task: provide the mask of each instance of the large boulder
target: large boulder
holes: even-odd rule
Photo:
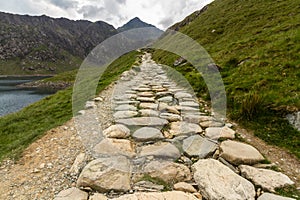
[[[253,182],[256,185],[262,187],[263,190],[266,190],[274,193],[276,188],[280,188],[294,184],[294,182],[290,180],[290,178],[282,173],[267,169],[261,169],[245,165],[240,165],[239,168],[241,172],[242,176]]]
[[[160,160],[161,161],[155,160],[157,161],[152,161],[146,165],[144,169],[144,173],[149,175],[154,178],[159,178],[168,183],[175,183],[183,181],[189,181],[191,178],[191,174],[189,168],[182,164],[176,163],[173,162]]]
[[[244,164],[248,164],[252,165],[264,160],[264,158],[259,151],[252,146],[247,144],[235,141],[228,140],[223,142],[222,142],[220,146],[220,153],[221,151],[220,157],[224,158],[226,160],[235,165]]]
[[[79,177],[77,181],[77,187],[88,187],[100,192],[107,192],[111,190],[125,192],[131,189],[130,183],[131,175],[131,168],[130,161],[126,157],[122,156],[115,156],[117,157],[101,158],[97,159],[93,161],[86,165]]]
[[[206,159],[197,161],[193,166],[192,164],[192,169],[194,173],[194,179],[198,185],[201,194],[207,199],[237,200],[255,200],[255,189],[252,183],[240,176],[235,173],[229,168],[218,161],[213,159]]]

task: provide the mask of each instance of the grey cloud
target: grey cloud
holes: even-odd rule
[[[71,0],[49,0],[49,2],[58,7],[64,9],[72,8],[76,8],[78,4],[78,2]]]
[[[78,11],[78,13],[83,14],[83,17],[86,18],[95,18],[104,11],[104,7],[100,7],[89,5],[88,5],[81,7]]]
[[[168,28],[172,23],[173,25],[174,19],[170,17],[168,17],[163,19],[158,23],[164,27],[162,28]]]
[[[115,0],[119,3],[122,4],[126,4],[126,0]]]

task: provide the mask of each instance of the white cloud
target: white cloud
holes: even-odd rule
[[[137,17],[148,23],[150,23],[162,29],[165,29],[174,23],[179,21],[191,13],[202,8],[205,5],[213,1],[214,0],[162,0],[164,1],[156,0],[119,0],[20,0],[0,0],[0,10],[2,11],[20,14],[40,15],[44,14],[53,17],[64,17],[72,19],[85,19],[93,21],[98,21],[100,20],[105,21],[117,27],[122,25],[132,18]]]

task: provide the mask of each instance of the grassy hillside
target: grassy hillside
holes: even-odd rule
[[[283,117],[287,113],[300,110],[300,5],[298,1],[290,0],[266,0],[262,1],[254,0],[216,0],[204,11],[195,13],[180,23],[176,24],[171,28],[179,31],[189,36],[201,44],[209,53],[220,69],[226,89],[229,112],[228,116],[236,120],[240,120],[245,127],[254,130],[256,135],[270,143],[286,148],[300,158],[300,133],[291,127]],[[206,89],[200,75],[196,73],[192,66],[187,63],[173,68],[183,73],[198,93],[198,95],[207,98]],[[156,50],[153,56],[156,61],[172,66],[178,56]]]
[[[60,91],[53,95],[47,97],[29,106],[18,112],[0,118],[0,162],[3,158],[10,157],[18,157],[24,148],[25,148],[31,143],[40,137],[48,130],[61,125],[72,117],[72,88],[68,88],[68,89]],[[100,79],[97,90],[98,92],[102,90],[113,81],[117,80],[119,75],[124,71],[130,68],[135,61],[139,58],[139,52],[134,51],[119,58],[110,65]],[[65,73],[49,79],[49,81],[65,80],[71,81],[69,77],[75,78],[76,74],[76,70],[72,72]]]

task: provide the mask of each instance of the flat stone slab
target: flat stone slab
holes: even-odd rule
[[[131,118],[137,116],[138,114],[138,112],[136,111],[118,111],[114,113],[113,116],[115,119]]]
[[[170,125],[170,131],[169,131],[172,135],[176,136],[183,135],[187,135],[199,133],[203,132],[202,128],[199,125],[191,123],[183,122],[172,122]]]
[[[153,92],[139,92],[137,95],[140,97],[154,97],[155,96]]]
[[[167,120],[171,122],[181,121],[182,120],[181,116],[177,114],[167,113],[161,113],[159,117]]]
[[[297,200],[293,198],[285,197],[281,196],[270,193],[263,193],[262,195],[257,198],[257,200]]]
[[[175,93],[174,97],[178,99],[187,98],[192,98],[193,96],[191,94],[183,92],[178,92],[176,93]]]
[[[135,94],[126,94],[122,95],[118,95],[114,97],[114,100],[122,101],[125,100],[131,100],[136,98],[138,96]]]
[[[136,141],[144,141],[142,142],[149,141],[153,141],[158,140],[164,138],[160,130],[155,128],[149,127],[144,127],[135,131],[132,136]]]
[[[229,168],[224,165],[220,162],[216,160],[212,159],[201,159],[191,166],[194,173],[194,180],[198,185],[200,192],[205,199],[209,199],[236,200],[255,200],[255,189],[252,183],[235,173]]]
[[[190,171],[188,167],[182,164],[176,163],[169,161],[159,160],[155,160],[145,165],[143,173],[147,174],[153,178],[157,178],[161,179],[167,183],[175,183],[183,181],[188,181],[192,179]]]
[[[273,171],[273,170],[257,168],[250,166],[244,165],[240,165],[239,168],[241,172],[242,176],[253,182],[256,185],[262,187],[262,189],[266,191],[275,192],[276,187],[277,188],[281,188],[287,186],[293,185],[294,183],[289,177],[280,172]]]
[[[158,92],[156,93],[156,97],[159,98],[167,96],[172,96],[172,92],[166,91],[164,92]]]
[[[235,131],[230,128],[226,126],[222,127],[210,127],[205,129],[205,136],[209,138],[214,140],[218,140],[220,138],[230,139],[234,139],[235,137]]]
[[[143,117],[158,117],[159,116],[159,112],[151,109],[143,109],[139,110],[140,115]]]
[[[134,144],[129,140],[123,139],[117,139],[105,138],[107,139],[103,139],[100,143],[95,146],[93,150],[98,154],[101,155],[107,155],[111,156],[122,155],[130,157],[134,157],[136,155],[135,150]]]
[[[168,122],[167,120],[156,117],[135,117],[137,118],[124,119],[120,119],[116,120],[116,123],[120,124],[124,124],[126,126],[143,126],[158,127],[162,127],[167,124],[168,124]]]
[[[162,97],[157,100],[160,102],[164,102],[168,103],[173,102],[173,97],[171,96],[164,96],[166,97]]]
[[[130,136],[130,130],[125,126],[121,124],[115,124],[117,125],[113,125],[109,127],[103,131],[103,135],[108,138],[117,138],[122,139],[126,138]]]
[[[205,122],[200,122],[200,126],[203,128],[214,127],[223,127],[224,125],[224,123],[215,121],[203,121]]]
[[[208,140],[198,135],[193,135],[195,136],[191,136],[183,141],[183,143],[182,147],[185,153],[190,156],[197,156],[200,158],[204,158],[214,153],[214,152],[217,148],[217,144],[214,142]]]
[[[137,106],[140,102],[139,101],[127,100],[128,101],[124,100],[126,101],[115,101],[113,102],[117,105],[121,105],[124,104],[133,105]]]
[[[180,191],[170,191],[168,192],[149,192],[129,194],[113,199],[114,200],[200,200],[197,198],[192,194],[185,193]]]
[[[79,177],[77,181],[77,187],[88,187],[93,189],[99,192],[108,192],[112,190],[122,192],[128,192],[131,188],[130,184],[131,174],[131,168],[130,161],[126,157],[122,156],[116,156],[118,157],[100,158],[92,161],[87,165],[85,167]]]
[[[137,100],[141,102],[147,102],[154,103],[155,101],[155,99],[150,97],[137,97]]]
[[[158,108],[158,104],[152,103],[140,103],[139,107],[141,108],[139,109],[148,109],[157,110]]]
[[[122,104],[124,105],[120,105],[114,108],[115,111],[136,111],[137,109],[138,108],[132,105],[130,105]]]
[[[152,145],[143,146],[141,149],[139,156],[142,157],[147,156],[151,156],[165,158],[169,158],[176,159],[180,157],[180,152],[177,147],[170,143],[166,142],[162,142],[160,143],[156,143]]]
[[[228,140],[223,142],[222,142],[220,146],[220,152],[221,152],[220,156],[229,162],[235,165],[246,164],[252,165],[264,160],[264,158],[257,149],[256,149],[252,146],[247,144],[235,141]]]
[[[180,102],[179,105],[182,106],[192,107],[199,108],[199,104],[193,101],[187,101],[183,102]]]

